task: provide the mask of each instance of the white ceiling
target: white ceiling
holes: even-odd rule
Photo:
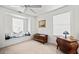
[[[65,5],[42,5],[42,7],[41,8],[26,8],[25,10],[24,5],[6,5],[4,6],[10,9],[17,10],[15,11],[20,11],[26,14],[35,15],[33,16],[41,14],[54,10],[63,6]],[[33,9],[31,10],[29,9]],[[33,12],[31,11],[33,10]]]

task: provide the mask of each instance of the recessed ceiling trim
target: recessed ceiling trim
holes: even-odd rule
[[[28,16],[32,16],[33,17],[35,15],[26,14],[22,12],[9,8],[2,5],[0,7],[5,8],[12,11],[22,14]]]

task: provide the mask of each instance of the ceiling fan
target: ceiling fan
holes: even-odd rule
[[[31,12],[36,13],[38,12],[34,12],[36,11],[32,9],[35,8],[41,8],[43,6],[41,5],[19,5],[24,8],[24,12],[26,12],[28,8]]]

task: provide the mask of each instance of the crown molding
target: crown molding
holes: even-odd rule
[[[55,11],[63,8],[68,7],[68,5],[64,5],[64,6],[58,8],[50,11],[38,14],[37,16],[42,15],[44,15]]]

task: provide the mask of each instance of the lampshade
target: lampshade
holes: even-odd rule
[[[64,31],[63,34],[69,34],[69,32],[68,31]]]

